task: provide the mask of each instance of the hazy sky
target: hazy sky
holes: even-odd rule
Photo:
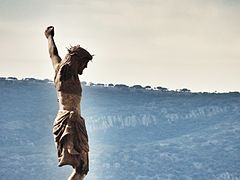
[[[64,57],[66,53],[66,46],[79,44],[96,56],[85,71],[81,79],[89,82],[102,83],[121,83],[129,85],[139,84],[143,85],[162,86],[171,89],[189,88],[193,91],[240,91],[240,5],[240,1],[236,0],[123,0],[119,1],[107,0],[51,0],[0,0],[0,47],[1,51],[0,70],[0,76],[14,76],[20,78],[28,77],[53,79],[53,71],[47,49],[47,41],[43,33],[48,24],[55,26],[55,38],[59,51],[60,56]]]

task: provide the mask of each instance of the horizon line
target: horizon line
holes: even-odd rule
[[[209,91],[192,91],[191,89],[187,88],[170,89],[166,87],[161,86],[157,86],[145,85],[135,84],[131,86],[127,85],[123,83],[115,83],[117,84],[111,83],[96,83],[89,81],[84,81],[86,80],[82,81],[81,80],[81,84],[86,86],[90,86],[107,87],[112,87],[121,88],[121,86],[127,88],[151,90],[154,90],[164,92],[171,92],[190,93],[216,93],[220,94],[229,93],[240,93],[240,91],[231,91],[225,92],[227,91],[222,92],[216,91],[217,90],[211,92]],[[41,79],[30,77],[19,78],[14,76],[0,76],[0,80],[6,80],[29,81],[35,81],[33,80],[42,81],[47,81],[53,83],[54,83],[53,80],[52,80],[48,78]]]

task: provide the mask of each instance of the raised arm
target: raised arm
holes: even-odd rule
[[[56,45],[54,41],[54,28],[53,26],[49,26],[45,31],[45,35],[48,40],[48,46],[50,58],[51,58],[54,69],[56,70],[58,66],[61,61],[61,57],[58,55],[58,51]]]

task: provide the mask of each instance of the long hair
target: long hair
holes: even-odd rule
[[[76,61],[88,62],[88,61],[92,60],[93,56],[86,50],[78,45],[76,46],[71,46],[70,48],[66,48],[68,49],[68,53],[66,55],[64,59],[61,63],[59,67],[61,72],[60,71],[61,79],[59,80],[66,80],[72,77],[73,79],[77,78],[77,74],[73,74],[72,67],[73,62]],[[58,68],[57,72],[59,70]]]
[[[93,56],[94,55],[91,55],[88,51],[81,47],[79,46],[81,45],[75,45],[77,46],[72,46],[69,48],[67,48],[68,52],[67,55],[66,55],[63,63],[65,64],[69,64],[71,67],[72,62],[76,60],[79,61],[87,62],[91,60],[92,60]]]

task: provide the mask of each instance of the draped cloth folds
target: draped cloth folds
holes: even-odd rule
[[[85,124],[85,120],[81,117],[78,111],[59,110],[59,111],[53,125],[53,132],[55,143],[58,153],[58,158],[59,162],[58,166],[69,165],[77,169],[78,173],[83,174],[87,174],[89,170],[89,164],[88,151],[89,153],[88,137]]]

